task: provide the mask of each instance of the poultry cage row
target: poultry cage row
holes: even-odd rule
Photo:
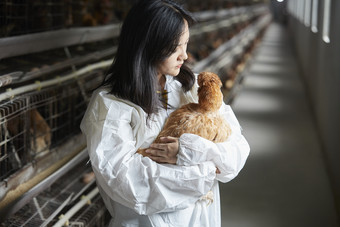
[[[49,0],[45,1],[21,0],[0,0],[0,37],[5,37],[32,33],[84,26],[94,26],[103,25],[120,22],[126,15],[127,11],[136,0],[86,0]],[[210,9],[214,10],[224,8],[238,7],[244,5],[250,5],[249,1],[226,1],[220,0],[202,1],[200,2],[187,0],[183,2],[191,12],[199,11],[203,8],[206,10]]]
[[[71,152],[73,143],[80,147],[85,146],[84,140],[80,134],[79,125],[92,92],[101,82],[116,50],[113,46],[116,42],[114,36],[107,40],[101,40],[94,42],[46,51],[39,54],[42,59],[46,58],[49,62],[32,70],[31,65],[37,66],[37,62],[33,60],[37,54],[13,57],[0,61],[0,69],[4,65],[15,66],[21,64],[26,69],[15,73],[10,66],[5,68],[6,75],[0,77],[0,81],[6,81],[0,88],[3,92],[0,96],[0,136],[1,140],[0,167],[0,212],[19,200],[24,202],[6,214],[4,223],[8,226],[49,226],[58,222],[58,215],[56,211],[61,212],[66,210],[79,199],[79,191],[86,194],[95,189],[95,183],[81,185],[79,177],[90,170],[89,166],[83,163],[86,158],[82,158],[81,172],[73,176],[69,173],[65,179],[59,176],[46,186],[39,185],[40,190],[39,196],[36,192],[24,199],[20,195],[13,199],[7,199],[8,195],[22,184],[45,170]],[[230,98],[232,89],[228,88],[227,81],[236,79],[241,70],[254,47],[270,20],[266,6],[258,4],[221,10],[217,13],[213,11],[198,12],[194,14],[198,19],[199,23],[191,29],[191,39],[188,49],[190,58],[188,60],[196,72],[203,70],[210,70],[220,75],[224,85],[226,96]],[[69,220],[75,225],[80,224],[84,226],[98,226],[93,220],[81,221],[81,212],[85,218],[93,211],[83,211],[87,207],[83,206]],[[100,213],[104,219],[98,216],[95,220],[102,222],[107,215],[98,193],[92,199],[93,206],[88,206],[89,210],[93,209]],[[75,187],[64,195],[60,201],[55,196],[47,196],[45,191],[63,192],[57,187],[62,184],[65,189],[70,181],[74,182]],[[43,211],[42,206],[54,211],[54,212]],[[66,149],[62,147],[66,144],[72,144]],[[210,40],[215,42],[208,43],[202,40]],[[52,56],[57,56],[54,62]],[[28,216],[22,217],[22,213]]]
[[[56,215],[50,212],[65,207],[65,199],[70,196],[75,199],[74,195],[87,185],[82,184],[71,175],[74,169],[60,182],[53,182],[53,188],[60,188],[55,190],[55,196],[47,196],[44,190],[48,186],[39,186],[38,195],[34,189],[28,197],[33,198],[31,202],[26,204],[21,202],[21,195],[16,192],[18,188],[22,189],[31,179],[26,178],[34,178],[67,156],[80,146],[84,146],[84,141],[75,138],[80,134],[79,125],[85,110],[92,91],[100,82],[103,78],[103,72],[112,60],[108,60],[83,68],[61,78],[57,78],[27,86],[20,87],[11,91],[13,92],[25,89],[35,90],[11,97],[0,105],[1,113],[1,136],[2,140],[1,147],[1,189],[0,216],[2,221],[20,209],[19,216],[14,215],[6,222],[5,226],[26,226],[28,219],[30,227],[38,223],[52,223],[50,218]],[[102,202],[96,196],[90,210],[94,209],[93,206],[103,209]],[[89,166],[82,164],[78,169],[83,173],[89,170]],[[13,191],[16,195],[12,201],[10,196]],[[73,188],[69,191],[62,192],[66,188]],[[40,198],[45,202],[34,202]],[[26,208],[32,212],[23,212]],[[72,146],[65,147],[68,142]],[[77,174],[78,178],[83,174]],[[74,182],[72,187],[70,182]],[[40,181],[45,180],[41,177]],[[54,168],[57,173],[58,169]]]
[[[118,0],[101,0],[97,1],[91,0],[50,0],[44,1],[22,0],[0,0],[0,37],[4,37],[20,35],[46,31],[56,30],[75,27],[86,26],[94,26],[103,25],[111,23],[116,23],[120,21],[133,1],[129,0],[120,1]]]
[[[76,80],[59,83],[42,89],[38,83],[36,91],[31,92],[11,98],[7,101],[0,104],[0,123],[1,127],[0,136],[1,140],[0,145],[0,157],[1,181],[7,178],[18,169],[26,165],[45,153],[62,144],[68,139],[79,132],[79,125],[87,104],[87,97],[90,97],[89,91],[98,83],[95,83],[103,74],[99,71],[84,74],[82,83]]]
[[[2,226],[10,227],[25,226],[63,226],[64,224],[61,218],[67,218],[69,226],[104,226],[108,223],[110,216],[105,209],[104,202],[98,194],[98,189],[96,188],[94,179],[88,181],[84,181],[84,176],[89,175],[90,169],[83,161],[78,164],[73,166],[71,171],[67,171],[67,177],[62,177],[58,179],[50,186],[38,194],[21,208],[19,212],[17,212],[3,222]],[[76,206],[78,209],[74,210]]]

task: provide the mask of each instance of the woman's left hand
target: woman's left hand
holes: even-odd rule
[[[145,151],[152,160],[159,163],[163,163],[176,164],[177,160],[177,156],[179,149],[179,142],[178,138],[168,136],[168,137],[160,137],[161,143],[155,143],[151,144],[149,148]]]

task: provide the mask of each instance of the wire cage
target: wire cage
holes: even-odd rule
[[[102,71],[92,71],[77,80],[72,80],[39,90],[15,97],[0,104],[0,169],[1,169],[0,180],[4,180],[27,163],[33,162],[36,158],[49,152],[54,148],[59,146],[76,134],[80,132],[79,125],[86,108],[89,97],[93,88],[99,84],[103,75]],[[82,80],[81,84],[78,80]]]
[[[66,5],[64,1],[53,0],[43,1],[21,0],[3,0],[0,4],[0,10],[1,14],[0,18],[1,26],[1,36],[6,36],[23,34],[37,32],[47,30],[59,29],[63,27],[65,18],[64,13],[64,9]]]
[[[39,0],[0,0],[0,37],[5,37],[40,32],[55,30],[73,27],[94,26],[103,25],[120,22],[125,17],[126,13],[134,1],[132,0],[123,1],[119,0],[68,0],[49,0],[45,1]]]
[[[59,218],[58,216],[52,218],[52,220],[48,220],[49,216],[61,206],[61,202],[54,200],[44,201],[42,200],[30,203],[21,209],[21,215],[13,217],[8,220],[4,223],[8,227],[25,227],[48,226],[52,226],[58,222]],[[99,194],[96,197],[92,199],[90,203],[82,208],[68,221],[69,226],[98,227],[103,226],[107,226],[110,220],[111,216],[106,209],[103,201]]]
[[[17,169],[21,167],[26,164],[26,162],[30,161],[30,156],[25,152],[26,148],[27,132],[27,125],[30,122],[25,122],[24,119],[27,118],[27,111],[24,109],[27,108],[27,100],[23,99],[16,99],[9,103],[6,103],[0,107],[1,140],[0,145],[0,165],[1,173],[0,180],[12,173]]]
[[[86,160],[85,160],[72,167],[71,171],[66,176],[62,177],[36,196],[26,204],[17,212],[7,219],[0,226],[13,227],[17,227],[54,226],[59,220],[62,214],[66,214],[73,207],[82,200],[87,200],[88,202],[72,215],[72,217],[68,219],[69,226],[106,226],[111,217],[105,207],[104,203],[99,194],[90,199],[85,197],[95,188],[95,180],[93,179],[89,181],[85,179],[91,170],[90,165],[86,165]]]

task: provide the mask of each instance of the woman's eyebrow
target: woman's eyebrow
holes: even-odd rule
[[[189,42],[189,38],[184,42],[184,44]],[[182,45],[183,43],[179,43],[178,46]]]

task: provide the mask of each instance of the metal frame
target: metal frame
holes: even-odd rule
[[[81,44],[98,41],[116,37],[119,35],[120,29],[121,24],[113,24],[109,25],[94,27],[86,27],[66,29],[31,34],[11,37],[5,38],[0,38],[0,60],[6,58],[44,51],[79,44]]]

